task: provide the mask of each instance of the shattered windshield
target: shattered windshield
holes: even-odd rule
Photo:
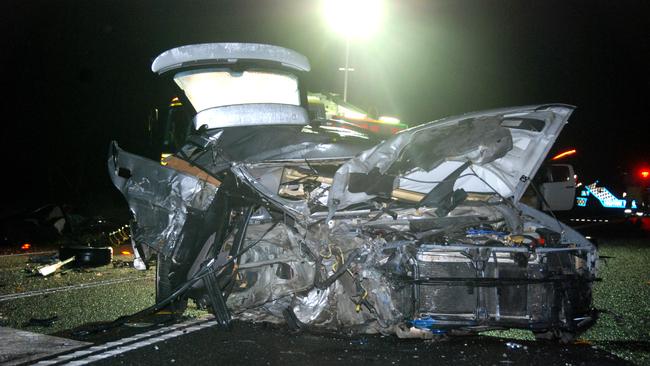
[[[238,72],[227,69],[203,69],[183,72],[176,74],[173,81],[183,90],[196,111],[199,112],[211,108],[230,105],[260,103],[266,103],[300,105],[300,97],[297,77],[290,74],[253,70]]]

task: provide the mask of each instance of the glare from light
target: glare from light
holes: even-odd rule
[[[627,195],[627,192],[623,192],[622,196],[624,199]]]
[[[353,111],[347,111],[344,113],[344,117],[352,119],[364,119],[368,116],[365,114]]]
[[[633,212],[632,211],[631,209],[625,209],[624,212],[625,214],[629,214]]]
[[[300,97],[297,77],[293,75],[260,71],[245,71],[241,73],[207,69],[182,72],[175,75],[174,80],[178,86],[182,89],[197,112],[216,107],[231,105],[261,103],[300,105]]]
[[[309,103],[320,103],[321,101],[321,99],[317,96],[309,94],[308,94],[307,98]]]
[[[167,163],[167,158],[173,154],[167,153],[161,153],[160,164],[164,166],[165,166],[169,163]]]
[[[640,217],[644,215],[644,213],[642,212],[636,212],[636,215]]]
[[[179,99],[178,97],[174,97],[171,101],[169,106],[171,107],[182,106],[182,104]]]
[[[336,32],[347,38],[366,38],[373,34],[379,29],[384,13],[384,5],[382,0],[323,0],[323,9],[325,18],[331,28]]]
[[[567,156],[569,156],[574,154],[578,151],[576,149],[572,149],[558,154],[551,159],[552,160],[558,160]]]
[[[401,121],[397,118],[388,116],[380,116],[379,119],[382,122],[389,124],[399,124],[400,122]]]
[[[340,106],[338,108],[338,113],[342,115],[343,117],[353,119],[364,119],[368,116],[364,113]]]

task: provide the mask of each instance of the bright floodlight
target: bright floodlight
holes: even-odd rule
[[[373,33],[378,29],[383,13],[383,0],[323,0],[323,4],[326,18],[333,30],[341,34],[347,38],[362,38],[367,37]]]

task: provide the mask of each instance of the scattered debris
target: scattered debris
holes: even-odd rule
[[[512,350],[519,349],[524,349],[528,348],[526,347],[521,344],[514,342],[507,342],[506,345],[509,349],[514,349]]]
[[[48,318],[30,318],[28,322],[24,325],[27,326],[31,326],[48,327],[52,326],[55,322],[59,320],[59,317],[56,315],[53,316]]]
[[[62,261],[60,261],[60,260],[53,264],[44,266],[37,269],[38,273],[42,276],[47,276],[55,272],[61,268],[65,265],[74,261],[75,257],[74,256]]]
[[[17,211],[0,219],[0,246],[12,247],[12,251],[19,252],[26,252],[34,249],[35,245],[45,242],[51,242],[61,237],[67,224],[66,211],[64,207],[59,205],[48,204],[33,210],[25,210]]]
[[[75,266],[82,267],[95,267],[107,265],[111,263],[113,258],[113,247],[96,247],[76,245],[74,246],[64,246],[59,251],[59,258],[63,259],[67,259],[71,257],[75,257]]]
[[[115,260],[112,262],[113,268],[133,268],[134,266],[132,261],[116,260]]]

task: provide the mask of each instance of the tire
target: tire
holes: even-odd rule
[[[156,264],[156,304],[164,300],[171,295],[174,290],[182,283],[182,278],[180,281],[174,274],[172,267],[173,264],[171,258],[166,258],[159,253],[158,252]],[[187,308],[188,298],[183,295],[182,297],[173,301],[163,309],[175,316],[181,316]]]
[[[80,267],[95,267],[107,265],[112,262],[113,254],[113,249],[110,247],[99,247],[77,246],[65,246],[60,248],[59,253],[59,259],[64,260],[75,256],[74,265]]]

